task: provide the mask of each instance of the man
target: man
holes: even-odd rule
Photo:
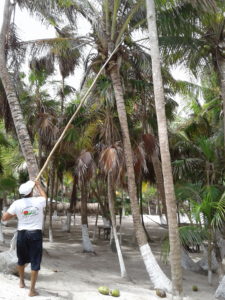
[[[35,286],[39,271],[42,257],[42,237],[43,215],[43,211],[46,204],[46,195],[39,182],[28,181],[20,186],[19,192],[23,198],[18,200],[14,201],[7,211],[3,214],[2,221],[6,221],[16,216],[18,220],[17,253],[18,261],[18,269],[20,280],[20,287],[25,288],[24,275],[25,264],[31,263],[31,283],[30,290],[28,295],[32,297],[38,295],[35,289]],[[36,187],[41,197],[33,197],[33,188]]]

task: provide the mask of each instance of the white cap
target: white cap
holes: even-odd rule
[[[35,182],[33,181],[27,181],[26,183],[22,184],[19,188],[19,192],[20,194],[25,196],[30,194],[32,191],[35,185]]]

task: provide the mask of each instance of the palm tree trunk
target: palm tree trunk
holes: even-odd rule
[[[65,86],[65,80],[63,76],[62,77],[62,86],[61,101],[61,113],[63,117],[64,110],[64,106],[65,96],[64,92]]]
[[[143,204],[142,189],[142,180],[140,180],[140,183],[138,183],[137,187],[139,199],[140,206],[140,210],[142,225],[146,235],[148,243],[152,242],[153,240],[151,239],[145,226],[143,212]]]
[[[159,266],[153,254],[147,241],[145,233],[141,222],[141,218],[140,213],[137,196],[137,192],[134,169],[132,148],[131,147],[126,111],[124,102],[123,91],[118,67],[117,62],[112,62],[113,64],[110,70],[110,74],[114,90],[117,108],[123,139],[123,144],[124,148],[128,182],[128,189],[131,205],[132,215],[134,224],[134,228],[137,240],[140,250],[142,256],[148,273],[153,284],[155,288],[160,288],[171,292],[171,283]]]
[[[19,102],[8,70],[7,65],[5,53],[5,47],[6,39],[9,29],[10,22],[12,11],[12,5],[10,4],[10,0],[5,0],[4,16],[0,38],[0,75],[7,97],[15,127],[23,155],[26,161],[29,175],[30,179],[35,179],[38,173],[38,167],[36,159],[34,154],[32,145],[30,139],[23,117]]]
[[[71,220],[72,212],[74,211],[75,214],[75,209],[77,201],[77,180],[78,180],[76,175],[74,175],[73,180],[73,186],[71,195],[70,200],[70,206],[67,212],[67,232],[70,232],[71,226]]]
[[[181,298],[183,289],[182,284],[181,252],[178,230],[176,207],[174,188],[171,163],[168,140],[167,124],[165,112],[165,102],[162,79],[160,61],[160,55],[159,50],[155,7],[154,0],[146,0],[147,10],[147,16],[149,35],[151,52],[153,80],[156,110],[158,126],[159,141],[160,145],[162,165],[165,193],[168,218],[171,260],[171,271],[172,277],[173,293],[179,295]]]
[[[218,59],[218,63],[219,75],[220,79],[221,93],[223,104],[223,121],[224,143],[224,149],[225,147],[225,61],[224,57],[222,57]]]
[[[114,196],[113,181],[111,171],[108,174],[107,178],[108,188],[108,193],[109,207],[112,225],[112,229],[115,242],[116,246],[117,253],[119,261],[120,269],[121,273],[121,277],[123,277],[123,278],[127,276],[127,274],[123,257],[119,241],[116,229],[116,218],[115,213]]]
[[[2,228],[2,224],[0,221],[0,242],[4,243],[4,237]],[[0,219],[1,221],[3,206],[3,199],[0,198]]]
[[[52,219],[52,214],[53,212],[52,207],[52,203],[54,195],[55,179],[55,172],[54,167],[52,164],[51,171],[51,180],[50,178],[51,184],[51,191],[50,195],[49,212],[49,242],[52,243],[53,243],[53,236]]]
[[[46,197],[46,207],[44,213],[44,218],[43,227],[42,232],[43,230],[43,237],[44,235],[45,227],[47,215],[49,207],[48,206],[49,191],[50,183],[50,177],[48,176],[47,182]],[[56,208],[57,210],[57,207]]]
[[[213,239],[212,234],[212,230],[211,225],[209,225],[208,232],[208,282],[211,286],[212,284],[212,243]]]
[[[156,151],[153,151],[152,155],[151,153],[151,158],[155,175],[156,177],[156,182],[157,188],[159,195],[160,201],[161,199],[162,209],[162,213],[165,214],[167,220],[167,214],[165,196],[165,192],[164,188],[163,179],[162,168],[161,163],[157,154]]]
[[[82,183],[81,186],[81,216],[82,230],[82,234],[83,250],[84,252],[93,253],[94,253],[94,251],[89,235],[88,228],[87,209],[87,192],[85,184]]]
[[[98,204],[96,216],[94,229],[92,241],[94,242],[96,238],[96,234],[98,227],[98,221],[100,206],[99,202]]]

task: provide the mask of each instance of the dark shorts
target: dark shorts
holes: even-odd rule
[[[17,249],[18,265],[24,265],[27,263],[31,263],[31,270],[37,271],[40,270],[40,266],[42,258],[42,231],[40,230],[35,230],[31,231],[25,230],[20,230],[19,232],[18,230],[17,243]]]

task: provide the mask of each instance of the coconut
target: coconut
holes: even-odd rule
[[[119,297],[120,296],[120,292],[119,289],[113,289],[110,293],[111,296],[115,297]]]
[[[103,294],[104,295],[109,295],[110,290],[109,289],[109,288],[105,286],[102,286],[98,288],[99,293]]]
[[[198,292],[196,291],[198,291],[198,287],[195,285],[192,286],[192,291]]]
[[[166,292],[165,291],[160,289],[156,289],[156,294],[158,297],[165,298],[166,296]]]

